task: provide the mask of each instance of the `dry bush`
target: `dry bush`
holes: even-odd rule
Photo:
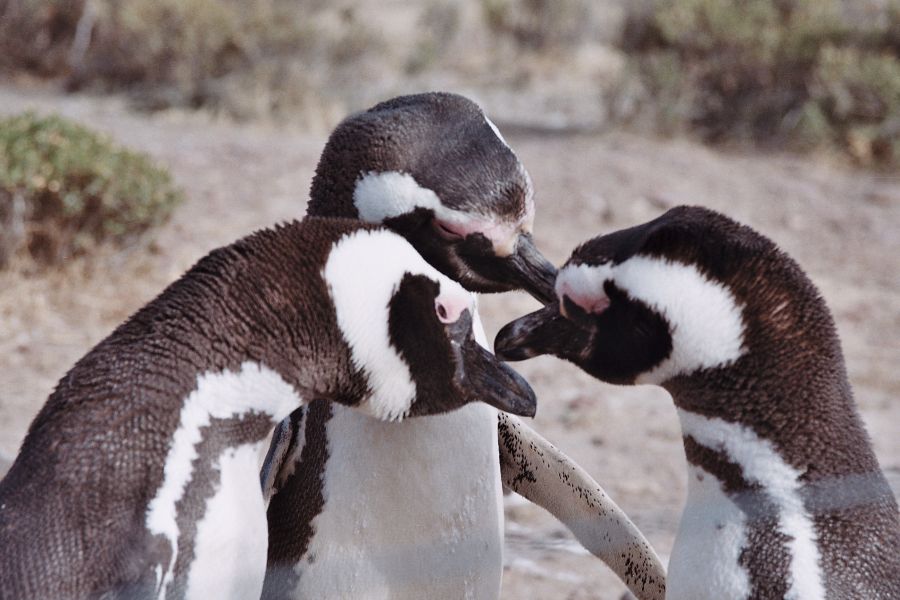
[[[84,253],[97,243],[108,241],[121,244],[166,219],[183,196],[173,185],[169,174],[144,155],[123,149],[84,127],[58,116],[40,117],[31,112],[0,120],[0,268],[15,254],[24,253],[40,264],[53,264]]]
[[[72,75],[71,82],[77,85],[98,84],[111,89],[129,87],[145,108],[163,108],[171,105],[206,106],[241,113],[229,97],[243,89],[269,88],[278,82],[283,71],[285,58],[305,53],[312,43],[313,32],[307,27],[298,10],[303,3],[279,1],[245,3],[235,0],[156,0],[152,2],[130,0],[114,1],[97,2],[98,15],[93,37],[84,61]]]
[[[510,38],[520,47],[536,51],[571,48],[578,46],[591,34],[591,0],[482,0],[482,10],[487,27],[497,35]]]
[[[172,106],[207,107],[241,118],[296,108],[291,104],[303,104],[311,71],[318,66],[351,63],[362,55],[378,50],[378,40],[350,10],[331,9],[324,0],[262,0],[256,3],[239,0],[83,0],[44,2],[35,0],[0,0],[0,49],[0,67],[64,78],[70,90],[91,87],[107,91],[127,90],[142,108],[156,109]]]
[[[74,36],[82,11],[82,1],[52,0],[0,0],[0,67],[7,70],[22,69],[41,75],[55,75],[66,69]]]
[[[442,56],[446,55],[454,39],[460,31],[462,18],[459,4],[451,0],[437,0],[427,4],[420,15],[417,24],[419,35],[405,66],[406,73],[413,75],[424,71],[436,65]]]
[[[632,9],[624,29],[621,47],[633,56],[634,71],[643,83],[647,104],[655,122],[664,130],[693,129],[710,141],[742,139],[768,144],[801,147],[838,145],[861,162],[891,165],[900,161],[897,120],[900,115],[900,67],[898,37],[900,2],[863,19],[850,14],[854,5],[836,0],[656,0]]]

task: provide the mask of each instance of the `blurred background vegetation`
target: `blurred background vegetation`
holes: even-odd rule
[[[631,12],[624,26],[621,47],[630,55],[652,101],[648,107],[657,126],[664,130],[691,128],[710,141],[734,139],[801,149],[835,145],[863,164],[895,164],[900,157],[900,2],[867,3],[827,0],[657,0]]]
[[[142,110],[199,109],[231,120],[265,119],[328,130],[341,116],[393,95],[426,89],[450,89],[476,97],[506,127],[583,131],[628,127],[665,135],[693,135],[709,143],[828,154],[867,168],[894,170],[900,163],[900,0],[429,0],[425,2],[291,0],[0,0],[0,74],[7,78],[92,93],[124,93]],[[65,121],[24,116],[0,123],[0,219],[17,222],[16,231],[29,230],[28,252],[50,262],[82,251],[89,240],[123,239],[164,218],[179,197],[166,176],[147,161]],[[42,242],[36,222],[49,218],[46,230],[64,232],[55,243]],[[21,235],[8,234],[1,260]]]
[[[834,148],[863,165],[896,165],[900,156],[900,0],[639,0],[632,2],[576,0],[431,0],[422,3],[304,0],[0,0],[0,67],[7,73],[24,73],[60,81],[70,90],[126,91],[140,108],[201,107],[240,119],[264,117],[331,120],[389,95],[426,87],[462,87],[476,94],[538,97],[537,106],[512,100],[542,125],[586,127],[623,123],[666,133],[693,132],[709,142],[745,142],[800,150]]]
[[[30,113],[0,120],[0,269],[17,255],[24,254],[38,265],[54,265],[87,252],[98,243],[107,242],[122,244],[133,239],[148,228],[165,220],[182,197],[173,185],[169,174],[144,155],[124,149],[82,126],[58,116],[40,117]]]

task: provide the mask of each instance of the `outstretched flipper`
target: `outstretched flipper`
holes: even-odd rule
[[[515,416],[500,412],[498,426],[501,474],[504,485],[545,509],[566,525],[586,549],[606,563],[640,600],[661,600],[665,598],[666,576],[665,567],[642,533],[604,491],[599,484],[567,456]]]

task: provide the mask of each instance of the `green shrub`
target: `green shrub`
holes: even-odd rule
[[[810,88],[810,104],[818,108],[826,117],[839,138],[837,142],[845,146],[852,156],[861,162],[900,162],[900,63],[896,55],[868,53],[855,48],[842,48],[827,46],[821,50]]]
[[[900,159],[897,153],[900,77],[898,34],[900,27],[900,2],[895,1],[871,18],[872,11],[861,11],[865,18],[851,14],[856,5],[838,0],[655,0],[632,10],[625,24],[621,46],[635,57],[634,70],[642,80],[658,124],[666,130],[673,129],[673,108],[676,126],[697,131],[709,141],[743,139],[769,144],[803,147],[837,144],[861,162],[891,164]]]
[[[165,220],[183,196],[173,185],[169,174],[144,155],[121,148],[86,128],[58,116],[40,117],[30,112],[0,120],[0,267],[14,253],[24,251],[40,263],[51,264],[83,253],[98,242],[123,243],[152,226]]]

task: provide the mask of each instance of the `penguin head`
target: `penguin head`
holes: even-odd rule
[[[370,223],[383,223],[406,238],[430,264],[475,292],[495,292],[524,289],[543,302],[552,301],[555,269],[534,246],[532,235],[534,215],[533,187],[528,172],[478,105],[462,96],[443,93],[428,93],[395,98],[344,120],[332,134],[319,161],[311,190],[309,215],[357,218]]]
[[[494,349],[503,360],[517,360],[548,353],[573,362],[600,380],[620,384],[643,383],[663,384],[677,377],[702,377],[729,367],[750,352],[749,335],[760,341],[788,314],[793,291],[774,282],[806,280],[795,264],[777,250],[774,244],[754,231],[706,208],[677,207],[648,223],[592,239],[578,247],[560,271],[555,284],[556,301],[541,310],[507,324],[498,334]]]
[[[533,416],[536,409],[535,395],[526,381],[476,342],[473,330],[474,296],[448,277],[430,266],[405,239],[386,229],[361,228],[342,236],[333,245],[321,272],[336,312],[337,325],[349,349],[353,367],[363,374],[366,390],[360,397],[337,398],[378,419],[395,420],[409,416],[430,415],[449,411],[475,401],[483,401],[505,411],[524,416]]]

